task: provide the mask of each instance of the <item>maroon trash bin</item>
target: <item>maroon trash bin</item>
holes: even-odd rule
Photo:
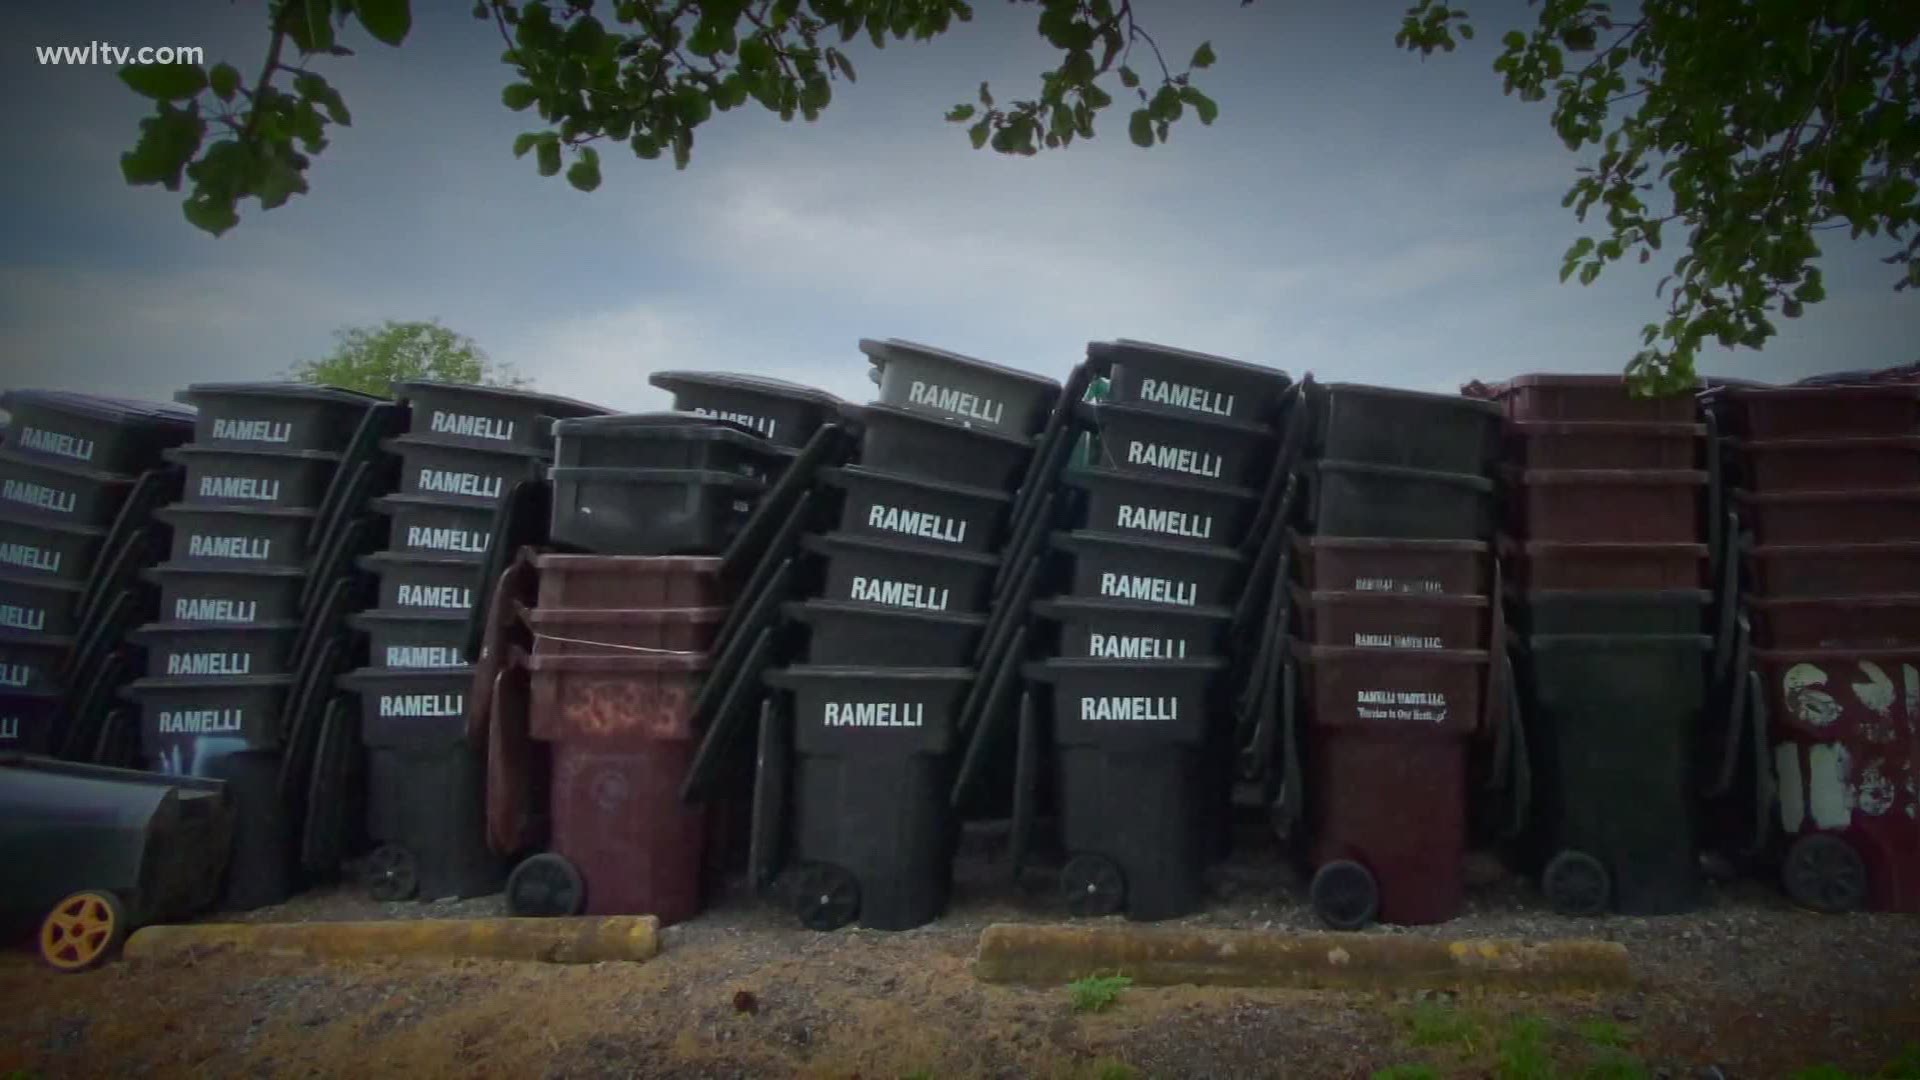
[[[538,578],[537,608],[609,609],[710,607],[727,603],[720,577],[721,558],[544,554],[532,558]]]
[[[1689,470],[1530,470],[1513,474],[1518,486],[1509,489],[1510,523],[1516,534],[1540,541],[1606,541],[1642,543],[1679,543],[1696,541],[1702,534],[1702,508],[1708,473]]]
[[[1920,435],[1897,436],[1829,437],[1752,441],[1737,444],[1747,486],[1756,491],[1799,491],[1876,490],[1920,486]]]
[[[1530,470],[1687,470],[1699,468],[1705,425],[1692,423],[1593,421],[1510,421],[1507,426],[1507,457],[1515,464]]]
[[[1750,551],[1749,567],[1755,594],[1774,598],[1798,597],[1871,596],[1895,590],[1920,590],[1920,539],[1870,543],[1836,544],[1762,545]]]
[[[1488,592],[1490,544],[1476,540],[1419,540],[1306,536],[1291,532],[1289,539],[1299,580],[1310,590],[1340,592],[1406,594],[1484,595]]]
[[[1869,385],[1837,385],[1793,387],[1729,387],[1709,395],[1727,422],[1724,430],[1758,440],[1797,439],[1818,436],[1910,436],[1920,429],[1920,385],[1890,383]]]
[[[1743,518],[1752,529],[1759,545],[1848,544],[1920,538],[1920,486],[1890,489],[1753,492],[1734,493]]]
[[[1920,913],[1920,642],[1891,648],[1755,650],[1767,712],[1780,825],[1787,840],[1782,865],[1783,883],[1790,897],[1805,907],[1831,912],[1862,910]]]
[[[1706,544],[1527,541],[1522,543],[1503,538],[1500,551],[1513,579],[1522,590],[1577,590],[1586,589],[1640,591],[1702,588],[1705,583],[1709,550]]]
[[[1294,656],[1302,663],[1308,724],[1308,804],[1316,869],[1310,889],[1316,911],[1338,929],[1356,929],[1373,920],[1410,925],[1440,923],[1456,916],[1464,898],[1462,865],[1466,844],[1469,737],[1480,728],[1489,654],[1483,650],[1388,649],[1294,643]]]
[[[1567,375],[1542,373],[1517,376],[1497,391],[1509,419],[1593,422],[1692,423],[1697,419],[1698,405],[1692,393],[1652,397],[1635,396],[1622,375],[1577,374]]]

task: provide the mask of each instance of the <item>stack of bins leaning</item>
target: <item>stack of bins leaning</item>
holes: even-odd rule
[[[1517,377],[1497,392],[1506,412],[1512,621],[1523,640],[1520,701],[1532,771],[1533,813],[1518,852],[1556,910],[1569,915],[1680,913],[1699,905],[1704,895],[1698,859],[1697,744],[1707,685],[1709,592],[1702,577],[1716,493],[1704,468],[1704,434],[1694,394],[1636,395],[1621,376],[1541,374]]]
[[[1188,915],[1204,902],[1203,871],[1224,850],[1234,735],[1227,700],[1231,621],[1250,563],[1244,547],[1278,457],[1276,427],[1289,386],[1287,375],[1271,368],[1157,345],[1123,341],[1089,344],[1087,367],[1106,380],[1103,400],[1074,402],[1071,424],[1090,439],[1061,476],[1065,527],[1050,536],[1050,556],[1063,570],[1053,597],[1035,604],[1045,658],[1026,668],[1050,714],[1059,838],[1067,858],[1060,875],[1060,893],[1072,914],[1154,920]]]
[[[1769,838],[1787,894],[1798,904],[1819,911],[1920,911],[1920,658],[1920,387],[1909,370],[1901,381],[1771,388],[1729,387],[1709,395],[1730,451],[1725,457],[1738,484],[1733,501],[1746,543],[1742,604],[1750,621],[1752,648],[1748,706],[1778,809]]]
[[[508,908],[517,915],[652,914],[668,925],[692,917],[705,906],[711,814],[708,806],[689,806],[680,799],[701,734],[694,716],[735,591],[725,557],[796,454],[730,422],[674,413],[590,417],[557,422],[548,537],[554,551],[525,550],[495,586],[488,633],[512,645],[492,693],[488,751],[502,757],[488,784],[489,828],[496,850],[507,851],[545,831],[545,850],[520,861],[507,881]],[[514,764],[515,758],[546,763],[545,830],[518,829],[510,818],[531,816],[535,806],[512,812],[509,774],[533,775],[541,766]]]
[[[122,641],[127,629],[152,616],[156,598],[138,575],[165,554],[165,530],[153,520],[153,509],[178,497],[179,471],[161,461],[161,452],[190,438],[193,428],[192,410],[57,391],[7,390],[0,401],[11,420],[0,448],[0,749],[126,766],[137,763],[137,733],[118,710],[117,690],[141,671]]]
[[[1287,708],[1295,711],[1283,752],[1297,756],[1283,771],[1301,780],[1310,897],[1317,915],[1332,928],[1352,930],[1374,921],[1415,925],[1447,921],[1457,914],[1465,896],[1462,863],[1468,836],[1470,743],[1503,696],[1500,623],[1490,551],[1495,522],[1490,474],[1498,452],[1498,407],[1468,398],[1348,384],[1311,384],[1305,404],[1311,417],[1296,534],[1290,542],[1290,571],[1301,584],[1286,600],[1293,628]]]
[[[235,839],[222,905],[238,911],[280,901],[297,888],[296,818],[285,794],[305,779],[304,739],[313,728],[303,689],[311,645],[328,637],[307,591],[327,562],[321,555],[338,517],[327,508],[350,447],[376,399],[347,391],[295,383],[194,384],[177,396],[199,410],[193,441],[164,453],[185,471],[181,501],[156,512],[173,532],[169,559],[149,572],[162,593],[158,618],[129,635],[146,653],[145,676],[124,688],[142,712],[141,743],[147,768],[174,775],[216,777],[227,781],[236,805]]]
[[[831,530],[801,540],[819,571],[811,597],[788,608],[789,621],[804,628],[800,661],[766,674],[790,728],[792,756],[786,894],[804,926],[826,931],[855,921],[874,929],[901,930],[925,924],[945,910],[958,825],[950,800],[964,708],[975,684],[1018,486],[1061,388],[1043,377],[908,342],[864,340],[859,345],[874,366],[879,398],[860,412],[858,463],[821,471]]]
[[[482,825],[484,761],[466,739],[467,697],[475,675],[465,648],[470,612],[481,589],[497,509],[519,483],[542,480],[551,458],[553,419],[602,413],[598,406],[521,390],[423,381],[395,384],[395,395],[409,407],[407,432],[381,443],[401,463],[399,491],[375,501],[388,520],[388,547],[359,561],[378,581],[376,606],[352,621],[366,637],[368,666],[342,676],[338,685],[360,699],[360,737],[366,753],[366,827],[375,845],[364,867],[369,894],[382,901],[485,895],[500,888],[505,867],[487,848]]]

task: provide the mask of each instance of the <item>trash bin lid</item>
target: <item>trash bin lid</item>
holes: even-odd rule
[[[1515,376],[1503,384],[1498,384],[1496,390],[1504,395],[1516,390],[1530,388],[1575,389],[1625,389],[1627,385],[1626,376],[1619,374],[1590,374],[1531,373]],[[1696,389],[1699,384],[1697,379],[1693,385]],[[1681,396],[1677,393],[1669,396]]]
[[[1060,385],[1056,380],[1031,372],[1001,365],[930,346],[894,338],[881,340],[860,339],[859,347],[875,366],[882,366],[896,354],[914,354],[956,366],[1001,377],[1017,379],[1041,387],[1058,389]]]
[[[195,409],[171,404],[109,397],[66,391],[25,389],[0,392],[0,407],[12,412],[25,408],[36,408],[127,427],[191,429],[197,414]]]
[[[1182,348],[1126,338],[1120,338],[1110,341],[1088,343],[1087,356],[1092,359],[1123,363],[1131,358],[1159,358],[1174,359],[1197,365],[1204,365],[1274,379],[1284,385],[1289,377],[1287,371],[1265,365]]]
[[[175,401],[187,404],[199,404],[201,398],[247,396],[304,400],[354,405],[364,408],[381,402],[385,399],[355,391],[329,386],[283,381],[262,381],[256,382],[205,383],[193,384],[175,394]]]
[[[616,438],[629,434],[642,434],[650,438],[687,438],[714,439],[759,447],[766,442],[762,437],[744,424],[724,418],[681,412],[654,412],[650,413],[624,413],[562,419],[553,424],[554,437],[589,437]]]
[[[492,398],[497,400],[536,406],[557,417],[598,416],[613,411],[606,407],[559,396],[512,388],[433,380],[407,380],[394,382],[392,388],[396,397],[405,400],[422,392],[458,394],[466,396]]]
[[[816,388],[771,377],[725,372],[669,371],[655,373],[649,377],[649,383],[658,388],[678,393],[682,388],[748,392],[823,406],[837,410],[846,404],[838,397]]]
[[[1320,395],[1362,396],[1390,399],[1439,407],[1452,407],[1496,417],[1505,415],[1499,403],[1474,396],[1430,392],[1363,384],[1341,382],[1337,383],[1315,383],[1313,389]]]

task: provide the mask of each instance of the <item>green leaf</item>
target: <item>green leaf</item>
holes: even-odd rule
[[[1122,85],[1127,88],[1137,88],[1141,82],[1137,73],[1129,67],[1124,65],[1119,68],[1119,75]]]
[[[540,133],[534,132],[526,132],[516,136],[513,145],[513,154],[517,159],[522,158],[537,145],[540,139]]]
[[[1217,57],[1209,42],[1203,42],[1195,51],[1190,61],[1190,68],[1201,69],[1209,68],[1217,61]]]
[[[1527,40],[1526,35],[1520,31],[1514,30],[1506,33],[1502,38],[1502,45],[1509,50],[1519,50],[1525,47]]]
[[[1474,39],[1475,33],[1474,28],[1469,24],[1463,24],[1458,27],[1458,33],[1462,39],[1470,41]]]
[[[124,181],[131,185],[159,184],[171,191],[179,190],[182,171],[198,151],[205,133],[205,122],[193,111],[162,104],[156,114],[140,121],[140,136],[133,149],[123,154],[120,159]]]
[[[1102,109],[1112,105],[1112,97],[1097,85],[1088,84],[1082,94],[1083,99],[1091,109]]]
[[[293,162],[284,157],[276,156],[265,164],[254,191],[264,209],[273,209],[285,204],[292,195],[303,193],[308,189],[305,180]]]
[[[983,107],[992,108],[994,104],[994,100],[989,90],[989,84],[986,82],[982,82],[979,89],[979,102]]]
[[[567,170],[567,179],[575,189],[584,192],[593,192],[601,183],[598,154],[592,147],[583,147],[579,159]]]
[[[522,111],[534,104],[537,99],[537,93],[531,85],[524,83],[510,83],[502,89],[501,98],[503,105],[513,111]]]
[[[411,27],[410,0],[355,0],[355,10],[361,24],[376,39],[390,46],[398,46],[406,39]]]
[[[175,101],[194,97],[208,86],[208,75],[199,65],[185,64],[126,65],[120,69],[119,76],[124,83],[141,96],[160,101]]]
[[[969,138],[974,149],[979,149],[986,145],[991,133],[990,121],[983,117],[969,129]]]
[[[538,173],[544,177],[550,177],[559,173],[561,166],[560,144],[557,136],[551,134],[544,135],[537,146],[536,157]]]
[[[1198,117],[1203,125],[1211,125],[1218,116],[1218,105],[1195,87],[1189,86],[1181,88],[1179,92],[1180,99],[1195,109]]]
[[[334,35],[331,21],[332,7],[330,0],[304,0],[305,41],[301,43],[307,52],[320,53],[329,51],[334,43]]]
[[[231,101],[239,86],[240,80],[240,72],[230,64],[222,62],[214,66],[209,73],[208,79],[209,85],[216,97],[223,101]]]
[[[945,119],[950,122],[965,122],[973,117],[975,113],[975,107],[969,104],[962,104],[955,107],[946,114]]]
[[[215,236],[219,236],[238,224],[239,219],[235,211],[232,198],[223,200],[203,193],[197,193],[183,203],[184,216],[193,225]]]
[[[1151,148],[1154,144],[1154,133],[1151,114],[1145,109],[1138,109],[1131,114],[1129,125],[1129,137],[1135,145],[1144,148]]]

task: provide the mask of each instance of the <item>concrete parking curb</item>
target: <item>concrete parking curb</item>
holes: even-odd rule
[[[659,921],[653,916],[595,918],[407,920],[356,922],[156,925],[139,930],[128,939],[124,953],[129,959],[163,960],[223,947],[241,953],[292,955],[334,959],[377,959],[419,957],[496,959],[558,963],[651,960],[659,952]]]
[[[1139,985],[1213,985],[1315,989],[1490,989],[1538,991],[1579,991],[1623,987],[1632,983],[1628,952],[1617,942],[1566,940],[1531,943],[1508,940],[1461,941],[1382,934],[1300,934],[1287,932],[1190,930],[1147,927],[996,924],[983,930],[973,971],[983,981],[1056,985],[1092,975],[1123,973]]]

